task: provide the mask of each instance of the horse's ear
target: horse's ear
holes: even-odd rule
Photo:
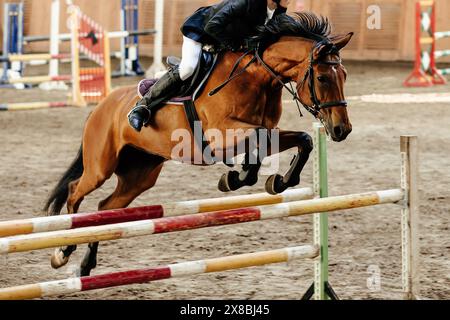
[[[324,43],[320,44],[314,49],[313,56],[315,60],[316,60],[326,55],[333,49],[334,45],[334,44],[330,42],[328,43]]]
[[[337,36],[331,39],[331,40],[334,45],[339,51],[345,47],[347,46],[354,34],[355,33],[351,32],[346,35]]]
[[[324,56],[333,52],[336,53],[336,50],[339,51],[347,45],[355,33],[351,32],[347,34],[335,36],[330,39],[330,42],[319,43],[317,47],[314,50],[314,51],[313,55],[315,60],[319,59]]]

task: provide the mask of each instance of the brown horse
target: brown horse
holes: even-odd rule
[[[233,65],[242,54],[234,52],[226,52],[221,55],[203,93],[196,101],[196,108],[204,130],[214,129],[225,136],[228,129],[258,130],[276,128],[282,113],[282,86],[289,82],[297,82],[297,88],[294,92],[300,102],[324,124],[328,133],[334,141],[343,141],[348,135],[352,128],[348,118],[343,91],[346,73],[339,56],[339,51],[348,44],[353,34],[330,37],[330,25],[327,19],[318,17],[310,13],[295,13],[276,17],[260,30],[259,40],[266,45],[261,60],[252,63],[248,69],[213,96],[208,96],[209,92],[225,81]],[[140,194],[154,186],[165,161],[181,158],[173,157],[173,149],[179,144],[171,136],[176,129],[185,129],[191,134],[190,125],[181,106],[168,104],[156,112],[151,123],[138,134],[128,125],[127,114],[138,99],[134,86],[116,89],[95,108],[86,123],[81,147],[78,156],[59,182],[47,202],[46,209],[52,215],[58,215],[66,202],[69,215],[77,212],[84,197],[99,187],[115,173],[118,178],[117,187],[111,195],[99,203],[98,211],[126,207]],[[279,130],[279,153],[291,148],[298,148],[298,152],[286,174],[271,176],[266,184],[267,191],[272,194],[281,192],[300,183],[300,172],[307,161],[312,148],[311,136],[304,132]],[[244,163],[241,172],[231,171],[220,179],[219,188],[223,191],[236,190],[243,186],[250,186],[257,182],[261,162],[259,158],[255,163]],[[224,154],[248,140],[248,136],[227,141],[210,140],[210,147],[214,154]],[[85,277],[95,267],[98,243],[91,243],[81,265],[80,274]],[[66,264],[76,245],[56,249],[51,259],[52,267],[58,268]],[[193,141],[190,146],[191,154],[181,156],[183,161],[191,160],[199,149]],[[240,62],[242,67],[250,61],[251,55]],[[247,161],[252,150],[246,148]],[[273,143],[269,136],[264,143]],[[264,142],[258,141],[257,149]]]

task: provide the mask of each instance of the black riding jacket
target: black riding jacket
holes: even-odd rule
[[[199,8],[194,14],[187,19],[181,28],[183,35],[191,39],[204,44],[238,46],[243,43],[243,40],[256,34],[256,27],[264,25],[267,17],[267,0],[225,0],[215,5]],[[275,10],[274,17],[278,14],[287,12],[285,8],[280,7]]]

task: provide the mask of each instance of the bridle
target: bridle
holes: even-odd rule
[[[314,82],[315,78],[313,65],[318,64],[323,64],[333,66],[340,65],[342,62],[341,58],[335,61],[323,61],[319,59],[315,60],[313,56],[314,49],[323,44],[321,41],[312,48],[309,58],[309,65],[301,82],[297,84],[296,90],[294,90],[291,83],[289,82],[290,87],[283,81],[281,76],[276,74],[264,61],[256,49],[255,56],[256,58],[261,64],[272,76],[276,80],[291,94],[300,111],[299,103],[316,118],[318,117],[321,110],[333,107],[347,107],[348,103],[344,100],[340,100],[321,103],[317,96]],[[304,86],[307,81],[309,82],[310,98],[313,104],[309,105],[303,102],[298,96],[297,92]],[[335,54],[338,55],[338,50],[333,46],[325,55]]]
[[[321,64],[333,66],[340,65],[342,62],[341,58],[335,61],[324,61],[320,59],[314,59],[313,54],[315,49],[323,44],[330,45],[331,43],[324,41],[320,41],[311,50],[309,57],[309,65],[302,81],[298,84],[295,91],[290,81],[288,86],[282,77],[274,71],[265,63],[260,54],[260,50],[259,46],[244,53],[236,62],[227,80],[209,93],[210,97],[218,92],[230,82],[244,73],[249,66],[256,61],[260,62],[264,69],[291,94],[293,99],[296,103],[300,113],[300,116],[303,116],[300,107],[299,103],[317,119],[321,120],[319,116],[321,110],[333,107],[347,107],[347,101],[341,100],[321,103],[317,96],[314,82],[315,78],[313,65],[317,64]],[[309,82],[310,98],[313,104],[309,105],[301,101],[297,93],[304,86],[307,81]],[[254,56],[238,73],[234,74],[241,61],[248,55],[253,53]],[[335,54],[339,56],[339,51],[333,44],[325,55]]]

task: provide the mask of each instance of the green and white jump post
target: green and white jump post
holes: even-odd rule
[[[314,295],[314,300],[338,299],[328,280],[329,276],[328,263],[328,213],[318,213],[313,216],[314,244],[318,245],[320,249],[320,253],[319,257],[314,264],[314,282],[303,297],[303,299],[309,299]],[[315,196],[321,198],[328,197],[328,180],[327,145],[325,129],[320,123],[313,123],[314,132],[313,139],[314,144],[313,165],[313,188]]]
[[[418,278],[419,260],[418,226],[419,222],[418,213],[418,140],[416,136],[401,136],[400,141],[401,167],[401,188],[404,194],[404,200],[398,203],[401,207],[401,233],[402,255],[402,287],[405,300],[419,299],[419,282]],[[318,213],[313,216],[314,238],[314,244],[320,248],[320,256],[315,260],[314,273],[314,282],[302,298],[305,300],[313,298],[317,300],[339,299],[329,282],[328,236],[328,213]],[[316,197],[324,198],[328,197],[328,187],[327,138],[325,129],[320,123],[314,123],[314,134],[313,139],[314,143],[313,180],[313,189]]]
[[[315,245],[319,246],[320,250],[320,254],[314,264],[314,281],[302,299],[307,300],[314,298],[316,300],[339,299],[328,281],[329,275],[328,264],[328,213],[318,213],[313,215],[313,241]],[[328,197],[328,174],[327,151],[327,138],[325,129],[320,123],[314,123],[313,127],[314,131],[313,138],[314,147],[313,156],[313,189],[315,197],[322,198]]]

